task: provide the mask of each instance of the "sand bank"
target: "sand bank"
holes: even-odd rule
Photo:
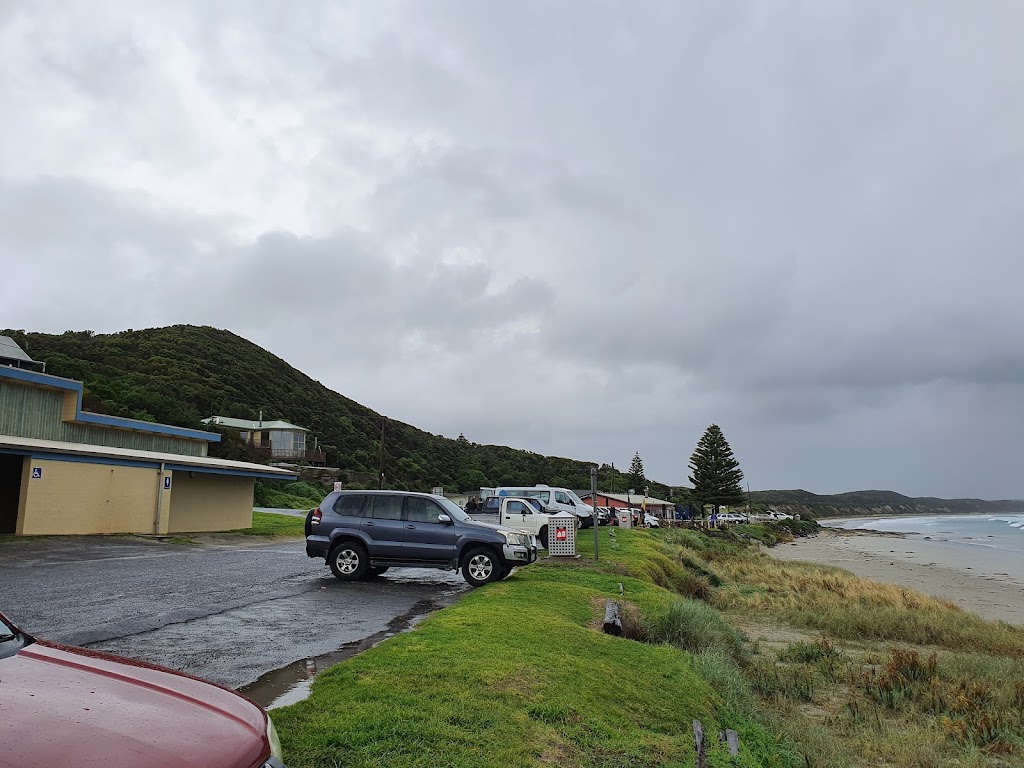
[[[765,550],[773,556],[783,559],[808,561],[836,566],[876,581],[904,586],[950,601],[985,618],[1024,625],[1024,560],[1017,554],[953,545],[914,537],[861,531],[825,530],[819,535]]]

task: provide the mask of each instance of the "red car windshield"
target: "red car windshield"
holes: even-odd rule
[[[19,632],[0,615],[0,659],[16,653],[32,640],[27,636]]]

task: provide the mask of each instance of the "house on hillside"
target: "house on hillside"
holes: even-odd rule
[[[614,508],[640,508],[644,500],[643,494],[619,494],[598,492],[596,506],[604,506]],[[675,505],[671,502],[648,496],[646,500],[646,508],[651,514],[655,514],[662,518],[670,518],[674,516]],[[590,505],[594,503],[591,499],[592,494],[588,493],[580,497]]]
[[[45,372],[46,362],[32,360],[11,337],[0,335],[0,365],[16,368]]]
[[[137,533],[162,535],[184,532],[233,530],[252,526],[254,480],[293,480],[297,473],[263,465],[208,457],[208,445],[221,439],[222,435],[188,428],[93,413],[82,409],[83,383],[13,366],[0,365],[0,535],[52,535]]]
[[[303,461],[312,464],[326,464],[326,454],[318,449],[317,441],[310,439],[310,429],[280,420],[264,421],[261,416],[257,421],[218,416],[213,416],[202,420],[205,424],[237,431],[240,441],[244,443],[251,456],[261,461],[286,462]]]

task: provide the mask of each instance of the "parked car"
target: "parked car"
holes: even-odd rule
[[[659,518],[655,515],[649,512],[644,512],[644,525],[647,527],[660,527],[660,522]]]
[[[717,522],[720,524],[730,524],[747,523],[748,521],[746,516],[738,513],[722,513],[717,516]]]
[[[612,524],[616,517],[614,509],[604,506],[596,507],[597,520],[599,525],[608,525]]]
[[[284,768],[280,743],[272,722],[263,709],[239,694],[212,683],[162,667],[93,650],[46,642],[21,631],[0,613],[0,766],[7,768],[95,768],[110,766],[138,768],[182,768],[186,766],[215,766],[219,768]]]
[[[456,504],[443,497],[420,493],[393,491],[337,491],[329,494],[307,517],[306,553],[310,557],[323,557],[336,577],[343,581],[362,579],[382,574],[392,567],[424,567],[459,570],[470,585],[477,586],[506,577],[514,567],[535,562],[538,548],[531,534],[508,527],[476,521]]]

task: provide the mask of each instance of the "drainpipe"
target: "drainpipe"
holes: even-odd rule
[[[165,465],[162,461],[158,473],[157,494],[157,498],[153,534],[160,534],[162,518],[163,484],[163,478],[165,471]]]

